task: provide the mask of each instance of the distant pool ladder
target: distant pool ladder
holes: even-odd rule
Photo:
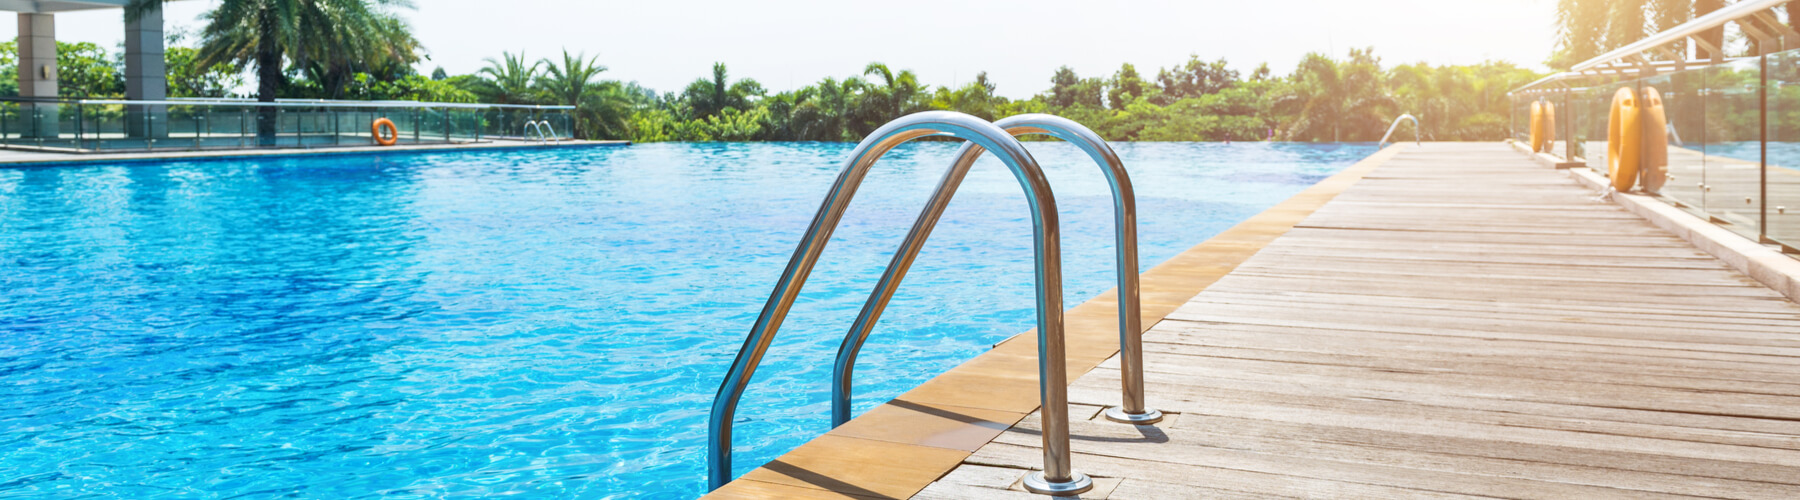
[[[530,141],[532,132],[536,132],[540,143],[547,144],[551,142],[553,138],[560,143],[560,137],[556,136],[552,124],[547,120],[528,120],[525,125],[522,134],[527,141]]]
[[[1387,143],[1395,131],[1402,120],[1411,120],[1414,126],[1415,141],[1415,145],[1421,145],[1420,138],[1421,130],[1418,119],[1410,114],[1403,114],[1393,120],[1389,128],[1377,145],[1378,148]]]
[[[1092,489],[1092,479],[1072,470],[1070,459],[1059,224],[1053,193],[1040,167],[1013,135],[1048,134],[1076,144],[1103,166],[1114,195],[1118,239],[1121,346],[1125,404],[1107,412],[1108,419],[1135,424],[1151,424],[1163,418],[1160,412],[1143,407],[1141,329],[1136,247],[1135,204],[1129,179],[1116,154],[1096,134],[1074,122],[1050,115],[1023,115],[991,123],[966,114],[932,110],[902,117],[879,127],[857,146],[833,185],[760,314],[714,400],[709,425],[709,489],[717,489],[731,480],[731,426],[739,399],[870,166],[897,145],[925,136],[951,136],[968,140],[905,239],[841,345],[834,369],[833,427],[848,421],[852,371],[856,354],[969,169],[983,151],[993,151],[1014,174],[1030,202],[1034,234],[1040,394],[1045,468],[1025,478],[1024,487],[1039,494],[1072,495]]]

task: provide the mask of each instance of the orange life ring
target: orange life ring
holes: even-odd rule
[[[1542,101],[1532,101],[1529,105],[1529,115],[1528,146],[1533,152],[1537,152],[1541,151],[1543,126],[1543,116],[1544,110]]]
[[[1555,107],[1553,103],[1547,101],[1543,103],[1542,132],[1541,143],[1538,148],[1538,152],[1549,153],[1553,153],[1553,148],[1556,138]]]
[[[1614,189],[1621,192],[1628,191],[1638,183],[1643,138],[1641,105],[1636,92],[1630,87],[1622,87],[1615,93],[1609,114],[1608,127],[1607,157],[1611,182]]]
[[[1642,144],[1644,152],[1640,160],[1640,186],[1645,192],[1658,193],[1668,179],[1668,126],[1666,113],[1661,93],[1655,87],[1645,87],[1642,96],[1644,117],[1641,126],[1644,136]]]
[[[382,146],[390,146],[395,145],[398,141],[399,135],[397,127],[392,121],[387,118],[378,118],[372,123],[371,128],[372,134],[376,143]],[[385,137],[382,132],[383,126],[390,132]]]

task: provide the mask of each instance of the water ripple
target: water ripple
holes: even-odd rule
[[[0,498],[425,498],[513,495],[595,498],[695,497],[704,491],[705,418],[719,379],[851,144],[662,144],[612,148],[242,160],[0,169],[0,387]],[[858,409],[863,411],[1033,325],[1027,206],[1010,174],[991,159],[978,163],[864,351],[858,372]],[[870,174],[738,413],[738,472],[754,467],[826,430],[828,363],[844,330],[957,146],[926,142],[900,147]],[[1119,144],[1137,182],[1144,265],[1153,265],[1373,152],[1370,145]],[[1030,143],[1052,179],[1062,214],[1070,305],[1111,287],[1111,200],[1104,180],[1083,154],[1061,143]]]

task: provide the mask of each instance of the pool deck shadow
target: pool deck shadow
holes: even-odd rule
[[[709,494],[706,498],[909,498],[945,476],[1038,409],[1036,338],[1034,329],[1008,339],[992,349],[825,434]],[[1404,147],[1392,146],[1141,274],[1142,322],[1147,330],[1262,249]],[[1118,353],[1116,288],[1068,310],[1065,315],[1068,372],[1072,381],[1102,365]],[[1146,430],[1135,441],[1167,441],[1169,436]],[[1101,408],[1097,406],[1071,412],[1072,418],[1093,418]],[[1101,481],[1097,490],[1109,490],[1116,482]],[[1074,440],[1116,440],[1075,435]],[[1112,398],[1118,398],[1116,378]]]

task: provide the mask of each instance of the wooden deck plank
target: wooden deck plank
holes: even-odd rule
[[[1094,419],[1072,422],[1075,469],[1109,481],[1107,489],[1083,498],[1675,498],[1800,498],[1800,306],[1568,179],[1496,144],[1432,144],[1399,152],[1152,327],[1144,339],[1149,402],[1172,416],[1156,426],[1127,426]],[[920,498],[1017,498],[1016,478],[1042,465],[1036,413],[1001,434]],[[1117,402],[1120,373],[1116,357],[1071,383],[1069,400],[1085,409]]]

